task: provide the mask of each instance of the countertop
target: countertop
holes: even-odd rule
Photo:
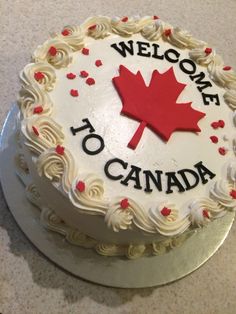
[[[183,279],[165,286],[153,288],[139,289],[125,289],[109,288],[90,283],[74,277],[57,267],[41,254],[27,239],[17,225],[8,209],[0,188],[0,314],[23,313],[87,313],[182,313],[211,313],[228,314],[236,312],[236,223],[232,228],[229,235],[222,246],[210,260],[197,270]],[[78,24],[88,17],[100,14],[111,16],[156,15],[176,26],[189,30],[194,36],[207,42],[222,56],[226,64],[231,65],[236,69],[236,40],[235,36],[236,26],[236,0],[197,1],[191,0],[182,1],[122,0],[115,1],[109,0],[74,1],[26,0],[5,1],[0,0],[0,103],[0,122],[2,126],[8,111],[16,99],[19,88],[18,73],[29,62],[31,54],[38,44],[43,43],[48,37],[49,31],[58,31],[66,24]]]

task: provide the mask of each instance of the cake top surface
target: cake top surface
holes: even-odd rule
[[[28,146],[38,157],[37,165],[39,173],[51,179],[54,185],[64,193],[68,194],[72,203],[83,211],[101,214],[108,203],[120,208],[132,207],[134,214],[143,222],[142,229],[153,233],[152,227],[144,227],[142,213],[146,213],[152,221],[161,216],[177,215],[181,223],[170,232],[174,232],[186,229],[192,220],[200,225],[211,216],[218,216],[221,205],[231,208],[235,205],[234,184],[235,180],[234,159],[235,124],[233,110],[236,105],[236,76],[233,70],[205,43],[194,38],[188,33],[161,21],[156,17],[112,19],[104,17],[89,18],[81,27],[68,26],[36,49],[33,56],[35,62],[26,66],[21,75],[24,88],[21,92],[19,102],[24,117],[22,128]],[[198,211],[195,205],[198,201]]]

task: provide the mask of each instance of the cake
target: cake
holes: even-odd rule
[[[195,38],[186,31],[166,23],[156,16],[112,18],[100,16],[89,18],[80,26],[67,26],[35,49],[32,58],[33,62],[25,66],[19,77],[22,85],[18,98],[19,112],[19,130],[17,134],[19,145],[16,161],[17,175],[29,177],[25,195],[40,209],[40,221],[47,229],[60,233],[71,243],[87,248],[95,249],[98,254],[109,256],[126,256],[131,259],[165,253],[188,240],[193,233],[200,232],[215,220],[234,210],[236,205],[235,129],[236,87],[236,73],[222,59],[209,44]]]

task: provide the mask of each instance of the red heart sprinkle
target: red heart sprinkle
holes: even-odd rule
[[[55,149],[56,153],[60,155],[64,155],[64,152],[65,148],[63,146],[57,145]]]
[[[122,199],[120,203],[121,208],[123,209],[127,209],[129,207],[129,203],[127,198],[123,199]]]
[[[33,111],[34,114],[39,114],[43,112],[43,107],[41,106],[36,106]]]
[[[219,119],[218,124],[220,128],[224,128],[225,124],[226,123],[222,120],[220,120]]]
[[[84,78],[88,77],[89,73],[85,71],[81,71],[80,74],[80,76]]]
[[[83,192],[85,189],[85,183],[82,181],[78,181],[77,185],[76,183],[76,188],[79,192]]]
[[[88,55],[89,55],[89,49],[87,48],[83,48],[81,52],[83,53],[81,54]]]
[[[230,195],[233,199],[236,199],[236,190],[231,190]]]
[[[76,78],[76,74],[72,73],[68,73],[66,76],[67,78],[72,80],[72,79]]]
[[[171,209],[167,208],[168,207],[163,207],[162,211],[161,209],[161,214],[164,216],[169,216],[171,212]]]
[[[99,67],[103,65],[101,60],[96,60],[95,63],[96,66]]]
[[[95,80],[93,78],[89,78],[86,80],[86,84],[90,85],[90,86],[95,84]]]
[[[74,89],[71,89],[70,91],[70,95],[74,97],[78,97],[79,95],[78,90]]]
[[[167,37],[171,35],[172,31],[171,29],[167,29],[164,31],[164,35]]]
[[[213,129],[217,129],[219,127],[219,123],[217,122],[212,122],[211,125]]]
[[[45,76],[44,73],[43,73],[39,71],[40,72],[35,72],[34,75],[35,80],[38,81],[42,80]]]
[[[91,30],[89,31],[94,30],[95,30],[97,26],[98,25],[94,24],[90,26],[89,25],[88,30]]]
[[[34,126],[32,126],[32,129],[35,135],[38,136],[39,136],[39,132],[37,128]]]
[[[128,21],[128,17],[126,17],[128,16],[124,17],[120,20],[123,22],[127,22]]]
[[[210,218],[208,210],[204,209],[202,212],[203,217],[210,219],[208,218]]]
[[[63,36],[67,36],[70,35],[70,31],[68,29],[64,29],[61,33]]]
[[[57,47],[51,46],[48,51],[48,52],[51,56],[55,56],[57,53],[57,49],[55,48]]]
[[[224,147],[220,147],[218,150],[221,155],[225,155],[227,151],[226,150]]]
[[[232,69],[232,67],[230,66],[225,66],[224,65],[223,70],[228,71]]]
[[[206,49],[205,47],[205,52],[207,55],[211,53],[212,52],[212,48],[207,47]]]
[[[155,15],[153,17],[154,21],[155,20],[159,19],[159,17]]]
[[[210,136],[211,141],[214,143],[218,143],[218,137],[216,136]]]

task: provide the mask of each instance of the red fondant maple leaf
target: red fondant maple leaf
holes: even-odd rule
[[[128,145],[129,148],[135,149],[141,137],[145,127],[147,126],[160,136],[163,140],[168,141],[172,133],[177,130],[182,131],[199,132],[201,131],[197,124],[199,120],[205,116],[205,113],[196,110],[191,107],[191,102],[187,103],[176,103],[178,97],[185,87],[186,84],[179,83],[176,79],[174,72],[173,67],[161,74],[156,70],[153,71],[149,85],[147,87],[139,70],[136,75],[131,72],[124,66],[120,64],[120,75],[113,78],[113,82],[121,98],[123,106],[121,113],[134,119],[140,121],[140,125]]]

